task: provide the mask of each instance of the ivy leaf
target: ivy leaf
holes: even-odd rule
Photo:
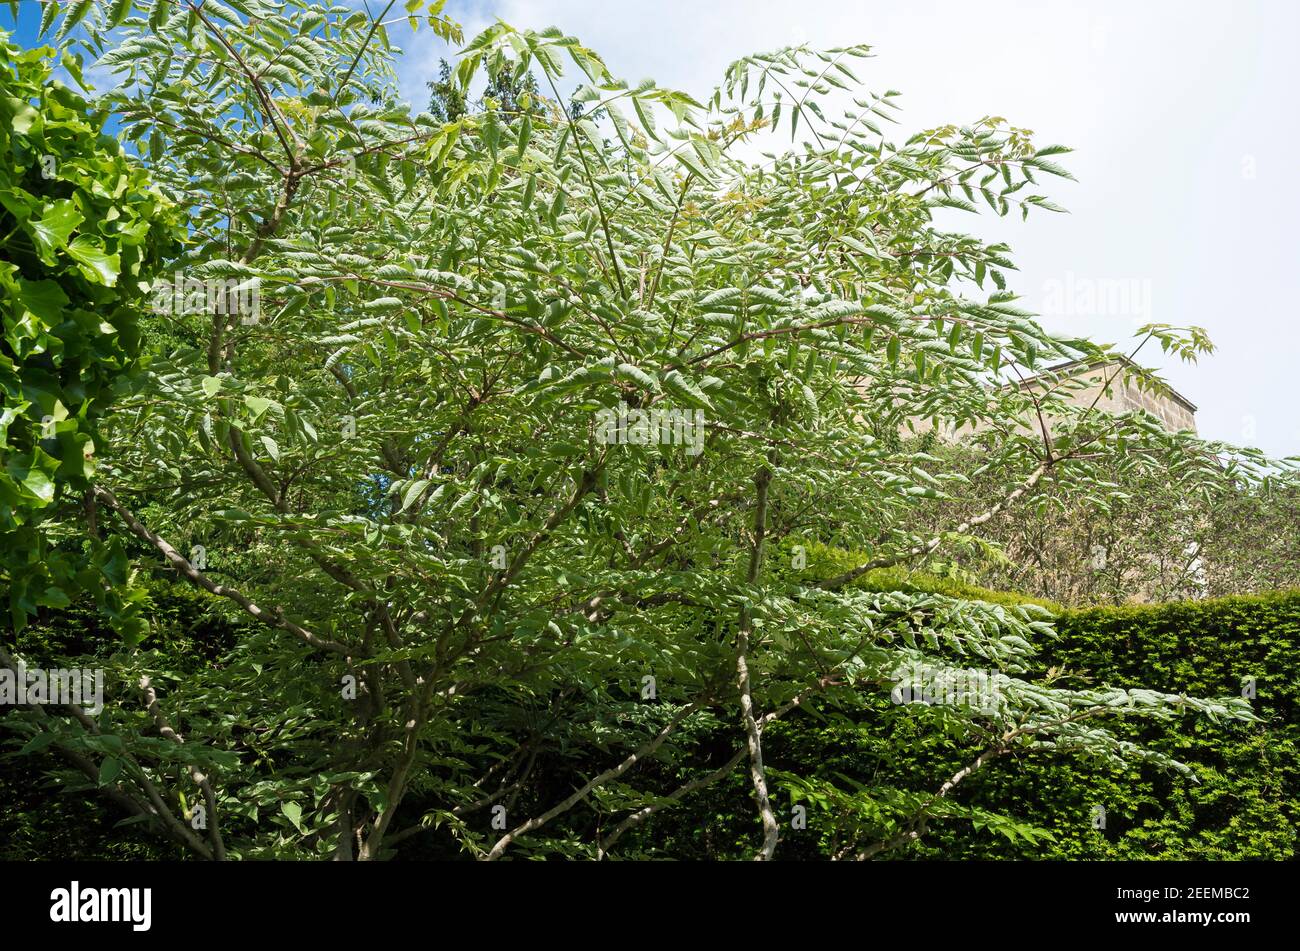
[[[54,264],[54,254],[65,247],[73,231],[84,219],[70,200],[62,199],[46,205],[41,218],[32,220],[29,224],[33,238],[44,262],[48,264]],[[71,254],[80,260],[77,252],[70,249]]]
[[[70,302],[68,296],[55,281],[46,279],[37,281],[23,280],[19,281],[17,299],[24,309],[33,314],[49,326],[59,323],[62,318],[62,311]]]
[[[89,280],[109,286],[115,286],[120,270],[120,259],[118,253],[108,254],[94,239],[82,234],[67,246],[68,254],[80,264],[82,272]]]

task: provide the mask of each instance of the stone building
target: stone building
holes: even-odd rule
[[[1164,393],[1141,391],[1134,382],[1125,380],[1124,367],[1137,367],[1129,358],[1120,356],[1108,361],[1073,361],[1051,367],[1032,377],[1008,385],[1008,389],[1014,388],[1043,390],[1053,388],[1064,394],[1068,402],[1083,407],[1094,406],[1099,410],[1115,414],[1143,410],[1155,417],[1170,431],[1196,431],[1195,415],[1197,407],[1170,386]],[[988,428],[985,424],[957,427],[945,423],[941,428],[941,436],[946,441],[955,441]],[[903,430],[903,435],[924,433],[932,429],[929,419],[912,419]],[[1038,432],[1038,422],[1027,418],[1022,425],[1025,431]],[[1066,381],[1075,385],[1062,386]]]
[[[1069,402],[1086,407],[1093,404],[1094,399],[1098,409],[1116,414],[1139,410],[1144,410],[1159,419],[1169,431],[1196,431],[1195,416],[1197,407],[1170,386],[1165,393],[1141,392],[1132,381],[1124,382],[1123,366],[1135,367],[1134,363],[1123,356],[1110,361],[1089,363],[1077,361],[1052,367],[1040,374],[1016,385],[1024,387],[1049,385],[1056,380],[1067,378],[1080,380],[1087,385],[1069,393]],[[1111,377],[1115,378],[1107,393],[1099,393]]]

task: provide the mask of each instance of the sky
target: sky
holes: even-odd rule
[[[1139,355],[1197,407],[1197,426],[1202,436],[1259,447],[1274,457],[1300,455],[1300,173],[1300,130],[1294,98],[1300,89],[1300,4],[1290,0],[1211,2],[1008,0],[979,4],[950,0],[801,0],[797,3],[762,0],[488,0],[450,0],[445,12],[463,24],[468,38],[498,17],[519,28],[558,26],[601,54],[614,74],[634,82],[645,77],[705,98],[731,61],[750,53],[803,43],[824,47],[868,42],[876,56],[854,69],[871,91],[900,90],[902,111],[895,142],[920,129],[997,115],[1034,131],[1036,143],[1068,144],[1077,151],[1060,158],[1079,182],[1046,178],[1048,196],[1071,213],[1007,217],[958,215],[943,224],[1010,245],[1019,270],[1008,284],[1051,330],[1124,345],[1144,322],[1203,326],[1218,349],[1195,365],[1182,364],[1151,345]],[[422,108],[440,59],[455,53],[425,30],[415,34],[396,26],[392,37],[406,48],[397,66],[405,96]]]

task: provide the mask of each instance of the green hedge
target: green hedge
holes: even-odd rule
[[[1061,638],[1044,646],[1043,667],[1057,666],[1088,675],[1095,682],[1208,696],[1239,695],[1244,677],[1256,677],[1258,724],[1215,724],[1193,716],[1162,722],[1133,720],[1116,730],[1192,765],[1200,784],[1148,765],[1118,769],[1095,762],[1041,754],[998,761],[968,778],[957,795],[960,801],[1053,833],[1050,841],[1035,844],[975,829],[966,820],[933,821],[926,839],[898,857],[945,859],[1294,859],[1300,808],[1300,722],[1296,697],[1300,686],[1300,590],[1263,596],[1063,612],[1057,620]],[[772,725],[765,733],[765,761],[771,770],[835,778],[838,774],[870,786],[929,791],[976,755],[979,748],[936,731],[928,708],[892,705],[883,694],[851,719],[803,714]],[[756,839],[754,812],[744,771],[737,769],[731,777],[650,823],[636,844],[647,852],[686,858],[737,858],[751,853]],[[778,855],[787,859],[822,857],[811,811],[808,831],[786,831]],[[1105,829],[1093,828],[1097,806],[1106,810]],[[778,787],[778,812],[790,811]],[[668,790],[673,778],[666,769],[660,779]]]
[[[1300,799],[1300,590],[1269,595],[1144,606],[1107,607],[1067,612],[1057,620],[1063,639],[1046,650],[1049,662],[1092,672],[1095,677],[1126,687],[1140,685],[1197,695],[1240,695],[1245,677],[1255,678],[1255,710],[1264,723],[1217,725],[1191,718],[1164,725],[1134,726],[1134,733],[1155,748],[1195,765],[1200,784],[1191,784],[1148,768],[1123,776],[1073,775],[1057,769],[1045,775],[1054,789],[1069,786],[1108,808],[1106,831],[1083,833],[1075,822],[1059,824],[1057,855],[1108,858],[1229,859],[1296,857]],[[1028,774],[1008,788],[1008,792],[1028,791]]]
[[[898,591],[939,594],[961,599],[976,600],[1005,605],[1036,604],[1057,613],[1064,609],[1056,602],[1019,592],[994,590],[922,571],[897,566],[870,570],[854,581],[852,587],[873,591]],[[870,560],[869,553],[838,548],[815,542],[802,542],[807,564],[801,575],[808,578],[825,579],[850,570]],[[793,546],[787,544],[784,549],[789,553]]]

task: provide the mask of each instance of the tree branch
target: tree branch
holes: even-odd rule
[[[204,793],[208,811],[210,824],[209,831],[213,841],[213,855],[216,861],[224,861],[226,857],[226,850],[219,826],[216,798],[209,779],[191,763],[188,768],[191,777]],[[147,707],[160,733],[178,745],[184,745],[184,738],[173,729],[163,714],[149,676],[141,675],[139,686],[145,696]]]
[[[736,669],[742,719],[746,732],[752,782],[764,832],[763,846],[754,859],[761,861],[771,860],[779,838],[779,830],[768,792],[762,756],[761,730],[755,718],[747,656],[750,648],[749,637],[753,620],[747,604],[741,608],[737,639]],[[771,470],[765,466],[754,476],[757,495],[754,522],[754,541],[747,578],[748,584],[752,586],[756,581],[761,567],[766,529],[769,487],[772,476]]]
[[[226,585],[216,584],[199,571],[172,546],[142,523],[116,499],[112,492],[101,486],[96,486],[94,494],[121,517],[131,532],[161,553],[167,562],[196,586],[216,595],[233,601],[256,620],[270,627],[287,631],[313,647],[348,657],[360,655],[358,649],[317,635],[287,619],[279,607],[270,612],[260,607],[238,591]]]

